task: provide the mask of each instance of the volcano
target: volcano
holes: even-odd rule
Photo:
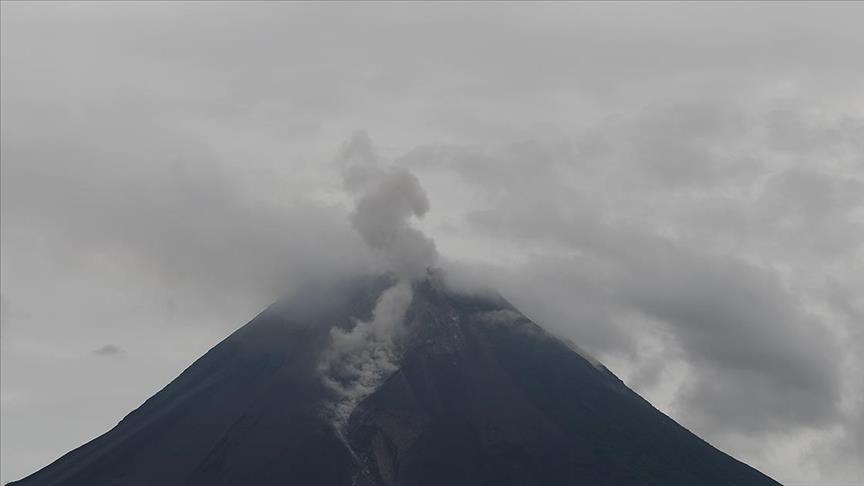
[[[337,423],[325,412],[337,397],[321,376],[321,357],[332,344],[334,328],[348,329],[372,318],[378,299],[395,281],[388,277],[352,278],[336,284],[312,286],[271,306],[204,355],[111,430],[13,485],[131,485],[382,485],[776,485],[775,481],[709,445],[646,402],[602,365],[542,329],[499,296],[479,296],[453,290],[432,275],[413,283],[413,294],[403,320],[394,368],[350,410],[345,420]]]

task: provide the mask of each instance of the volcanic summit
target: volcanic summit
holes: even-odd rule
[[[408,284],[406,304],[390,311],[398,322],[376,329],[387,293],[406,283],[387,276],[347,278],[337,283],[314,285],[269,307],[204,355],[111,430],[13,485],[43,485],[203,485],[593,485],[771,485],[777,482],[709,445],[643,400],[601,364],[543,330],[498,295],[476,295],[452,290],[435,274]],[[337,342],[352,343],[335,353]]]

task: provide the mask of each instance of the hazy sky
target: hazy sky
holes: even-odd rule
[[[592,353],[651,402],[705,439],[787,484],[858,485],[864,481],[864,52],[864,3],[470,4],[88,3],[3,3],[2,7],[2,405],[2,481],[18,479],[106,430],[278,295],[310,278],[374,267],[375,263],[347,218],[353,204],[343,188],[338,154],[356,131],[366,132],[386,162],[413,172],[428,195],[429,209],[419,227],[434,239],[442,262],[493,284],[534,320]]]

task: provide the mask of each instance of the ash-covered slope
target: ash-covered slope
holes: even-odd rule
[[[393,282],[381,277],[309,290],[291,300],[274,305],[203,356],[166,387],[105,434],[14,485],[440,485],[671,484],[730,485],[778,484],[759,472],[717,450],[652,407],[601,366],[596,366],[560,341],[547,334],[502,299],[468,296],[448,291],[435,277],[417,283],[397,342],[398,367],[352,411],[349,420],[336,429],[324,411],[338,396],[322,382],[320,359],[331,343],[331,327],[350,328],[355,319],[370,320],[379,294]]]

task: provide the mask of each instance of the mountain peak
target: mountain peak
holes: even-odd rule
[[[718,451],[652,407],[601,366],[543,330],[498,295],[460,292],[448,287],[439,272],[430,272],[427,277],[407,283],[392,276],[361,277],[311,286],[273,305],[192,364],[185,372],[105,434],[66,455],[15,485],[255,485],[300,484],[395,486],[399,485],[562,484],[777,484],[762,474]]]

